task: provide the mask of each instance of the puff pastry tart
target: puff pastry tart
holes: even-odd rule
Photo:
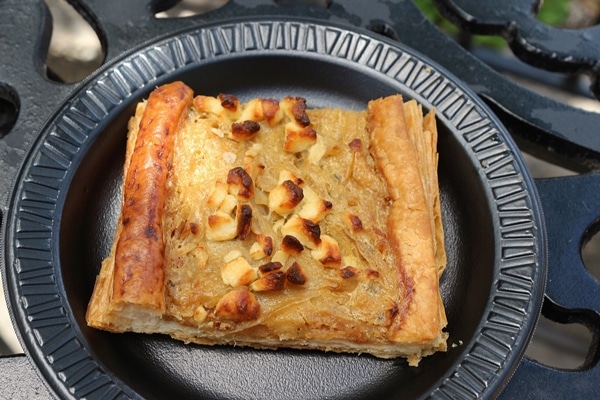
[[[113,332],[162,333],[182,341],[206,345],[223,344],[261,348],[290,348],[371,354],[383,358],[405,357],[411,365],[417,365],[422,357],[446,349],[445,314],[438,283],[446,263],[437,178],[437,132],[433,110],[424,116],[420,106],[397,95],[370,101],[366,110],[308,109],[304,98],[288,97],[278,100],[257,98],[243,104],[234,95],[196,96],[184,83],[176,82],[156,88],[146,101],[141,102],[130,121],[124,172],[122,207],[112,249],[101,267],[86,315],[89,326]]]

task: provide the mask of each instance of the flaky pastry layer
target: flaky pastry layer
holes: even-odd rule
[[[406,357],[411,365],[417,365],[421,357],[446,349],[446,320],[438,282],[446,263],[437,178],[437,133],[433,111],[424,116],[420,106],[397,95],[370,101],[366,110],[308,109],[303,98],[255,99],[243,104],[233,95],[193,96],[191,89],[180,81],[157,88],[145,102],[141,102],[130,122],[124,170],[123,202],[112,251],[102,264],[86,315],[89,326],[114,332],[164,333],[183,341],[209,345],[228,344],[267,348],[293,348],[364,353],[386,358]]]

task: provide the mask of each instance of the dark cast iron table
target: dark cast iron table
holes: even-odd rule
[[[600,187],[600,134],[600,115],[571,107],[542,96],[506,79],[434,26],[410,0],[380,1],[375,8],[360,0],[334,1],[231,1],[224,7],[205,15],[182,19],[154,20],[154,14],[178,1],[132,1],[72,0],[72,4],[97,30],[108,61],[125,51],[155,37],[210,20],[225,20],[233,16],[288,15],[330,19],[371,30],[399,41],[427,56],[452,72],[481,97],[498,116],[522,149],[538,157],[579,172],[577,176],[535,180],[545,214],[548,242],[548,273],[546,293],[542,314],[547,318],[560,323],[578,322],[587,326],[593,334],[592,344],[583,366],[576,370],[566,371],[550,368],[524,358],[499,398],[595,398],[600,377],[598,338],[600,331],[600,284],[584,270],[579,248],[599,229],[600,203],[597,192]],[[0,141],[0,168],[8,172],[4,177],[14,175],[23,153],[13,149],[27,149],[35,137],[37,116],[48,115],[75,86],[70,84],[48,83],[44,63],[49,37],[48,11],[41,0],[3,0],[0,16],[0,125],[3,129]],[[585,74],[590,77],[593,96],[600,99],[600,26],[578,30],[562,30],[543,25],[534,18],[539,0],[480,1],[476,0],[436,0],[435,4],[443,16],[454,23],[466,34],[498,35],[505,38],[514,54],[523,61],[539,69],[570,74]],[[49,396],[25,355],[0,358],[0,398],[35,398]],[[16,126],[20,134],[5,134],[11,111],[18,110],[22,106]],[[22,54],[28,54],[29,64],[14,63],[13,59],[23,60]],[[2,193],[12,182],[0,181]]]

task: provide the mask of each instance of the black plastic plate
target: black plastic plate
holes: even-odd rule
[[[487,107],[466,87],[440,67],[406,47],[367,32],[299,20],[254,20],[200,27],[148,44],[118,59],[92,76],[60,107],[42,131],[20,170],[4,226],[3,257],[10,306],[26,351],[52,390],[63,398],[202,398],[206,399],[409,398],[464,398],[497,395],[517,367],[535,326],[543,298],[545,278],[544,231],[535,189],[512,140]],[[448,352],[425,358],[416,369],[399,360],[381,360],[369,356],[286,350],[266,351],[221,346],[207,347],[184,344],[159,335],[113,334],[86,327],[84,316],[101,260],[108,254],[118,212],[127,123],[137,103],[157,85],[181,79],[199,93],[214,95],[223,92],[235,94],[243,100],[258,96],[281,98],[287,94],[307,97],[310,107],[366,108],[367,100],[399,92],[422,103],[425,109],[436,108],[439,128],[439,172],[448,262],[441,284],[449,322]]]

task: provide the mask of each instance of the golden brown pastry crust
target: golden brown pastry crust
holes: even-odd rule
[[[159,87],[151,93],[145,111],[141,120],[136,142],[125,178],[124,195],[120,224],[121,230],[117,243],[113,276],[113,301],[117,303],[129,303],[164,310],[164,247],[162,225],[162,218],[165,201],[165,187],[170,166],[170,161],[175,136],[182,114],[191,104],[193,92],[186,86],[175,83]]]
[[[369,102],[368,110],[368,127],[372,140],[372,147],[378,167],[383,173],[389,186],[392,203],[388,219],[388,232],[392,246],[397,256],[399,278],[409,290],[411,299],[406,318],[398,321],[394,328],[393,337],[399,341],[428,341],[438,336],[441,323],[442,314],[439,305],[439,280],[436,253],[436,244],[434,201],[437,196],[436,183],[430,182],[436,174],[437,166],[431,160],[435,155],[432,151],[432,145],[423,143],[422,127],[421,112],[414,113],[415,102],[405,105],[400,94]],[[411,109],[410,118],[406,118],[405,108]]]
[[[435,116],[431,112],[424,119],[420,107],[414,102],[404,103],[400,95],[371,101],[366,111],[346,111],[334,109],[308,110],[303,98],[255,99],[242,105],[234,95],[198,96],[192,101],[190,88],[178,82],[157,89],[131,119],[125,166],[124,203],[111,254],[104,260],[87,312],[88,325],[116,332],[130,331],[167,334],[189,343],[247,345],[262,348],[287,347],[370,353],[380,357],[405,357],[415,366],[422,356],[446,349],[445,316],[438,285],[445,263],[438,190]],[[144,264],[124,268],[122,262],[144,255]],[[131,221],[137,214],[146,216],[132,229]],[[141,210],[131,207],[131,198],[146,207]],[[139,187],[151,188],[138,198]],[[149,139],[152,144],[139,146]]]

